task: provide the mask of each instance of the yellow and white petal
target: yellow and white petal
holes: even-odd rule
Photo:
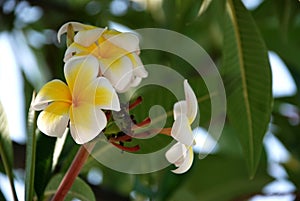
[[[178,167],[177,169],[171,171],[177,174],[180,174],[184,173],[189,170],[192,165],[194,156],[192,147],[190,146],[187,150],[186,148],[187,153],[182,162]]]
[[[188,119],[185,115],[182,115],[178,116],[176,120],[175,120],[171,130],[171,136],[179,142],[188,146],[189,146],[193,145],[194,137],[193,138],[193,133],[190,126]]]
[[[120,109],[120,105],[118,96],[110,82],[106,78],[102,77],[98,77],[79,94],[76,97],[76,104],[88,103],[96,106],[102,109],[112,110],[119,111]]]
[[[120,92],[127,88],[130,83],[132,79],[133,73],[133,67],[131,62],[129,58],[127,57],[123,57],[117,60],[116,60],[112,63],[108,63],[104,61],[99,60],[101,71],[104,75],[111,83],[113,85],[117,92]]]
[[[72,92],[73,98],[77,96],[90,84],[95,80],[98,75],[99,71],[99,65],[98,61],[95,57],[91,56],[77,56],[70,59],[65,63],[64,72],[66,79],[67,82],[71,92]]]
[[[187,80],[184,80],[184,86],[185,96],[187,104],[187,113],[186,113],[190,123],[191,124],[194,120],[197,114],[198,106],[198,102],[195,94],[193,90],[190,85],[189,85]]]
[[[95,107],[94,105],[90,104],[81,104],[77,106],[72,106],[70,109],[70,126],[71,134],[76,143],[81,144],[87,143],[88,142],[92,140],[106,127],[107,121],[106,117],[104,113],[99,107]]]
[[[98,40],[98,38],[102,35],[105,30],[106,29],[98,28],[93,28],[95,29],[85,30],[80,31],[75,35],[74,40],[74,42],[79,44],[85,47],[87,47],[91,45]]]
[[[139,38],[135,34],[127,32],[128,33],[122,33],[112,30],[108,30],[110,31],[106,31],[103,35],[103,37],[115,45],[131,53],[132,52],[138,52],[139,50]]]
[[[31,106],[32,106],[34,110],[41,110],[45,108],[48,104],[49,102],[58,101],[64,102],[71,103],[72,97],[69,89],[67,85],[63,82],[59,80],[52,80],[44,85],[39,92],[36,97],[34,101]]]
[[[69,120],[69,111],[70,105],[69,103],[61,102],[53,102],[43,111],[39,114],[37,121],[37,125],[40,131],[49,136],[58,137],[62,137],[63,134],[68,124]]]
[[[186,149],[185,145],[179,142],[178,142],[172,146],[166,153],[165,155],[167,160],[171,163],[174,164],[181,164],[183,161],[186,153]]]
[[[185,115],[186,117],[187,111],[187,102],[185,101],[178,101],[178,102],[174,104],[173,112],[174,118],[175,121],[178,117],[178,116]]]
[[[60,42],[60,38],[62,34],[66,33],[69,25],[70,23],[72,26],[74,31],[86,30],[95,28],[96,27],[84,24],[77,22],[68,22],[64,24],[63,24],[59,30],[58,31],[57,36],[58,42]]]
[[[116,111],[120,111],[120,104],[118,96],[115,90],[109,81],[109,80],[103,77],[99,77],[96,81],[97,83],[95,100],[95,104],[101,108],[102,109],[112,110]]]

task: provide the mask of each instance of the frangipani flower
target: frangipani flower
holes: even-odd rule
[[[69,123],[71,134],[76,143],[81,144],[88,142],[96,137],[105,127],[107,123],[106,114],[100,109],[120,111],[120,105],[118,97],[114,89],[108,80],[103,77],[97,77],[99,69],[98,66],[98,62],[96,58],[89,56],[87,57],[75,57],[67,61],[64,68],[64,72],[67,84],[59,80],[53,80],[45,84],[38,93],[32,105],[35,110],[43,110],[40,114],[37,121],[38,128],[44,133],[50,136],[61,137]]]
[[[67,31],[68,25],[72,25],[74,31],[78,31],[74,37],[74,42],[70,45],[66,51],[64,60],[66,61],[73,56],[79,56],[92,55],[98,59],[101,74],[109,80],[115,88],[117,92],[125,92],[131,87],[135,87],[140,83],[142,79],[148,76],[147,72],[144,68],[139,56],[140,51],[139,48],[139,39],[135,34],[129,33],[121,33],[114,30],[109,30],[96,27],[75,22],[70,22],[63,25],[58,32],[58,40],[60,36]]]
[[[184,84],[185,100],[180,101],[175,103],[173,112],[175,120],[171,130],[171,135],[174,139],[179,141],[169,149],[166,153],[166,158],[170,163],[174,163],[177,169],[173,170],[174,173],[183,173],[187,171],[191,167],[193,160],[193,152],[192,147],[194,144],[193,132],[192,131],[191,126],[197,114],[198,106],[197,99],[192,89],[185,79]]]

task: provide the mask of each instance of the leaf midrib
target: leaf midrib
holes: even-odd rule
[[[227,8],[231,19],[233,24],[234,32],[236,36],[237,48],[239,64],[241,75],[243,94],[245,100],[246,114],[249,125],[248,127],[249,135],[250,140],[249,141],[250,157],[252,162],[254,161],[254,153],[253,134],[252,121],[252,117],[250,109],[250,105],[248,97],[249,97],[248,92],[246,77],[245,67],[244,63],[243,58],[242,46],[240,38],[241,38],[239,31],[239,27],[237,22],[237,18],[234,7],[233,6],[232,0],[231,0],[227,2]],[[254,163],[250,164],[254,166]]]

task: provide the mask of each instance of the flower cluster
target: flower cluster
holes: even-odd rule
[[[143,78],[147,77],[148,73],[144,68],[139,56],[140,51],[139,48],[139,40],[137,36],[131,33],[122,33],[112,30],[104,29],[75,22],[71,22],[62,26],[58,32],[58,38],[60,41],[60,36],[67,31],[67,29],[70,24],[74,27],[74,31],[79,31],[74,37],[74,42],[70,45],[66,51],[64,61],[66,61],[75,56],[83,56],[90,55],[94,57],[98,60],[100,69],[99,74],[110,80],[117,92],[125,92],[131,87],[137,86]]]
[[[59,30],[57,35],[59,41],[62,34],[67,33],[68,48],[65,53],[64,60],[64,72],[66,83],[60,80],[55,79],[45,84],[40,90],[32,104],[33,109],[38,111],[42,110],[37,120],[37,125],[40,130],[48,136],[61,137],[69,126],[71,135],[76,143],[83,144],[92,140],[105,129],[106,134],[109,135],[109,130],[108,121],[113,121],[112,125],[119,123],[119,130],[115,131],[109,138],[108,141],[120,149],[127,151],[137,151],[140,146],[126,147],[123,146],[124,142],[131,140],[132,136],[128,134],[136,127],[147,125],[152,121],[148,118],[136,125],[131,123],[135,121],[128,112],[128,109],[121,104],[117,93],[123,93],[127,91],[132,87],[138,86],[143,78],[147,77],[148,73],[144,68],[139,55],[140,51],[139,46],[139,38],[135,35],[131,33],[121,33],[114,30],[110,30],[96,27],[75,22],[70,22],[63,25]],[[160,133],[172,136],[177,142],[167,151],[165,156],[169,162],[174,164],[178,168],[172,171],[175,173],[184,173],[191,167],[193,160],[193,152],[192,147],[195,143],[193,137],[191,126],[197,114],[198,106],[197,99],[191,87],[185,79],[184,84],[185,100],[175,103],[173,112],[174,116],[174,123],[172,127],[163,129]],[[129,106],[129,110],[141,102],[141,97],[134,103]],[[111,118],[111,114],[114,114],[114,119]]]
[[[120,104],[117,92],[125,92],[131,87],[137,86],[143,78],[148,77],[146,72],[139,57],[139,40],[133,33],[120,33],[116,31],[104,29],[75,22],[69,22],[62,26],[58,32],[58,39],[71,28],[71,31],[77,32],[71,40],[73,41],[67,49],[65,54],[64,63],[64,73],[67,84],[59,80],[53,80],[44,85],[39,92],[32,105],[35,110],[43,110],[40,114],[37,121],[38,128],[45,134],[50,136],[61,137],[69,125],[71,134],[76,143],[81,144],[87,143],[96,137],[107,125],[107,118],[103,110],[120,111]]]

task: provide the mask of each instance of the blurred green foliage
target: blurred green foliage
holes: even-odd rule
[[[300,162],[299,112],[300,102],[299,92],[289,97],[272,98],[271,85],[272,79],[267,54],[268,49],[279,55],[292,75],[299,90],[300,83],[300,62],[299,58],[300,46],[300,2],[295,0],[265,0],[252,10],[245,8],[241,1],[235,0],[130,0],[97,0],[89,1],[85,0],[65,1],[51,0],[27,1],[1,0],[0,5],[0,33],[9,32],[13,38],[18,33],[23,34],[25,42],[33,53],[43,76],[48,79],[53,78],[63,79],[63,58],[66,47],[64,41],[58,45],[55,33],[63,23],[70,21],[76,21],[102,27],[110,26],[112,22],[125,26],[132,30],[142,28],[160,28],[169,29],[184,34],[201,45],[217,65],[224,82],[228,100],[228,118],[216,152],[199,161],[195,153],[194,163],[190,171],[182,175],[173,175],[171,166],[161,171],[142,175],[133,175],[117,172],[100,164],[91,157],[85,165],[73,190],[82,195],[90,193],[90,187],[98,200],[225,200],[246,200],[253,196],[263,194],[263,187],[273,179],[267,171],[269,165],[263,147],[263,138],[269,126],[272,132],[283,144],[292,156],[284,165],[291,182],[295,183],[296,191],[289,193],[299,200]],[[54,175],[65,173],[78,149],[78,145],[68,136],[56,166],[52,168],[55,139],[40,134],[37,138],[34,188],[35,198],[43,201],[45,192],[47,198],[58,184],[58,175],[53,180]],[[164,52],[149,50],[145,50],[140,54],[144,64],[159,64],[169,66],[188,78],[198,98],[205,97],[209,94],[203,82],[182,59]],[[148,116],[148,109],[155,104],[162,105],[167,112],[171,112],[175,98],[170,93],[158,87],[147,87],[136,92],[135,97],[141,95],[144,99],[143,104],[132,111],[137,121],[141,121]],[[1,152],[0,171],[12,178],[11,170],[24,167],[12,167],[17,161],[25,161],[17,152],[10,139],[4,138],[4,123],[0,121],[1,146],[5,151]],[[171,141],[164,136],[160,136],[147,142],[136,140],[132,144],[139,143],[145,152],[158,149]],[[36,83],[29,81],[30,73],[23,70],[26,108],[28,110],[33,89],[38,90],[43,83]],[[210,98],[204,99],[200,103],[200,126],[207,129],[210,117]],[[102,182],[96,185],[88,184],[87,176],[91,168],[99,168],[102,173]],[[282,105],[294,106],[293,113],[281,112]],[[199,11],[203,3],[207,3],[207,9],[199,15]],[[172,116],[167,120],[167,126],[171,126]],[[4,112],[0,109],[0,117],[4,117]],[[0,200],[5,199],[0,191]],[[88,191],[80,190],[82,185]],[[12,149],[15,154],[12,158]]]

